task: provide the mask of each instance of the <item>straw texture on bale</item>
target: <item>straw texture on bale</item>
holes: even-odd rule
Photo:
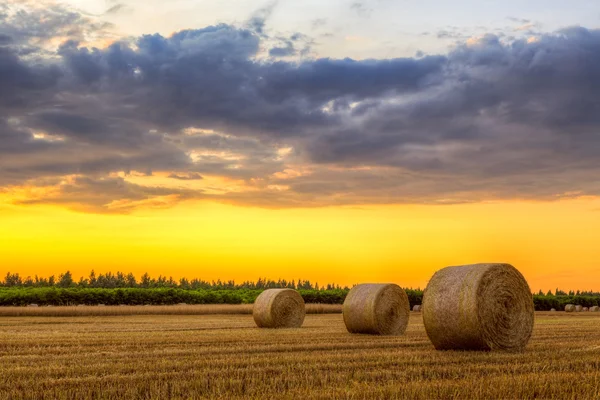
[[[575,310],[575,305],[571,304],[567,304],[565,307],[565,312],[574,312]]]
[[[257,298],[253,307],[253,317],[257,326],[263,328],[298,328],[302,326],[305,316],[305,304],[303,299],[299,293],[292,289],[269,289],[262,292]]]
[[[343,317],[347,330],[351,333],[357,333],[387,335],[402,335],[407,328],[410,310],[410,305],[406,292],[396,284],[360,284],[353,287],[349,292],[343,304]]]
[[[436,272],[429,282],[425,290],[422,304],[424,325],[428,336],[437,350],[499,350],[518,351],[523,349],[529,341],[533,329],[534,315],[533,297],[526,281],[519,271],[509,264],[475,264],[447,267]]]
[[[594,306],[590,307],[589,311],[592,312],[598,312],[600,311],[600,307],[598,306]]]
[[[588,307],[583,307],[582,311],[585,312],[589,311],[588,310]]]
[[[581,305],[576,305],[575,307],[575,311],[577,312],[581,312],[583,308]]]
[[[421,311],[421,305],[414,305],[413,307],[413,311],[417,312]]]

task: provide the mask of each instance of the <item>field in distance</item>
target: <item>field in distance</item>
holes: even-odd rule
[[[129,305],[111,306],[97,305],[90,306],[84,305],[70,306],[16,307],[0,307],[0,317],[15,316],[101,316],[150,315],[201,315],[224,314],[252,314],[253,304],[202,304],[198,305],[182,304],[158,306],[142,305],[133,306]],[[313,314],[342,313],[342,304],[309,304],[306,304],[306,314]]]
[[[62,317],[34,316],[0,316],[0,398],[22,399],[59,398],[93,398],[98,399],[233,398],[246,396],[253,398],[406,398],[415,399],[446,398],[508,398],[585,399],[600,398],[600,313],[579,313],[575,314],[538,312],[532,339],[524,353],[446,352],[435,351],[426,336],[420,313],[412,313],[406,334],[397,338],[347,334],[340,314],[308,314],[302,329],[268,330],[255,328],[251,315],[135,315]]]

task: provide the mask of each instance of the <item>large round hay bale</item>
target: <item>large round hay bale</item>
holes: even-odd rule
[[[414,305],[412,310],[415,312],[420,312],[421,310],[421,305]]]
[[[588,307],[583,307],[582,310],[584,312],[588,312]]]
[[[408,324],[410,309],[409,301],[405,291],[396,284],[360,284],[353,287],[349,292],[343,304],[343,317],[347,330],[351,333],[377,334],[384,335],[400,335],[404,333]]]
[[[253,318],[258,327],[265,328],[297,328],[301,327],[305,317],[305,304],[303,299],[297,291],[292,289],[269,289],[262,292],[255,301],[253,308]]]
[[[531,336],[534,319],[534,308],[532,294],[526,281],[519,271],[509,264],[475,264],[447,267],[436,272],[426,287],[422,304],[425,329],[435,348],[439,350],[503,350],[518,351],[525,347]]]
[[[565,312],[574,312],[575,310],[575,305],[571,304],[567,304],[565,307]]]
[[[581,312],[583,308],[581,305],[576,305],[575,307],[575,311],[577,312]]]
[[[594,306],[590,307],[589,311],[592,312],[598,312],[600,311],[600,307],[598,306]]]
[[[555,308],[551,308],[550,311],[551,312],[556,312],[556,309]]]

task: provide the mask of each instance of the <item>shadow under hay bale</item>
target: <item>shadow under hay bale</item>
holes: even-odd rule
[[[426,332],[436,349],[441,350],[497,350],[520,351],[526,346],[532,334],[534,318],[534,307],[531,291],[525,279],[517,269],[508,264],[476,264],[470,265],[447,267],[436,272],[429,282],[424,292],[423,303],[423,318]]]
[[[400,335],[404,333],[408,324],[410,309],[408,297],[404,290],[395,284],[361,284],[353,287],[349,292],[342,307],[343,317],[348,332],[353,333],[388,335]]]
[[[305,316],[305,304],[303,299],[297,291],[292,289],[269,289],[264,291],[257,297],[253,307],[253,317],[257,326],[263,328],[298,328],[302,326]]]

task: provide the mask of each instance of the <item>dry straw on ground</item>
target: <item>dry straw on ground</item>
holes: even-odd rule
[[[565,307],[565,312],[574,312],[575,310],[575,305],[571,304],[567,304]]]
[[[343,304],[343,317],[347,330],[351,333],[358,333],[388,335],[400,335],[404,333],[408,324],[410,305],[405,291],[396,284],[361,284],[353,287],[349,292]]]
[[[436,272],[425,289],[423,301],[423,318],[427,334],[437,350],[463,349],[468,350],[503,350],[518,351],[523,349],[529,341],[533,329],[534,309],[531,291],[526,281],[519,271],[509,264],[476,264],[460,266],[448,267]]]
[[[176,305],[169,305],[135,306],[128,305],[99,307],[86,305],[72,306],[40,307],[36,308],[22,307],[0,307],[0,317],[38,316],[41,317],[73,317],[96,316],[116,316],[139,315],[216,315],[239,314],[252,314],[252,304],[246,304],[231,305],[221,304],[193,305],[180,304]],[[306,304],[306,314],[322,314],[341,313],[342,308],[341,304]]]
[[[420,312],[421,310],[421,305],[414,305],[412,310],[415,312]]]
[[[268,289],[261,293],[257,298],[254,304],[253,311],[254,321],[258,327],[267,328],[297,328],[301,327],[305,317],[305,304],[303,299],[297,291],[292,289]]]

